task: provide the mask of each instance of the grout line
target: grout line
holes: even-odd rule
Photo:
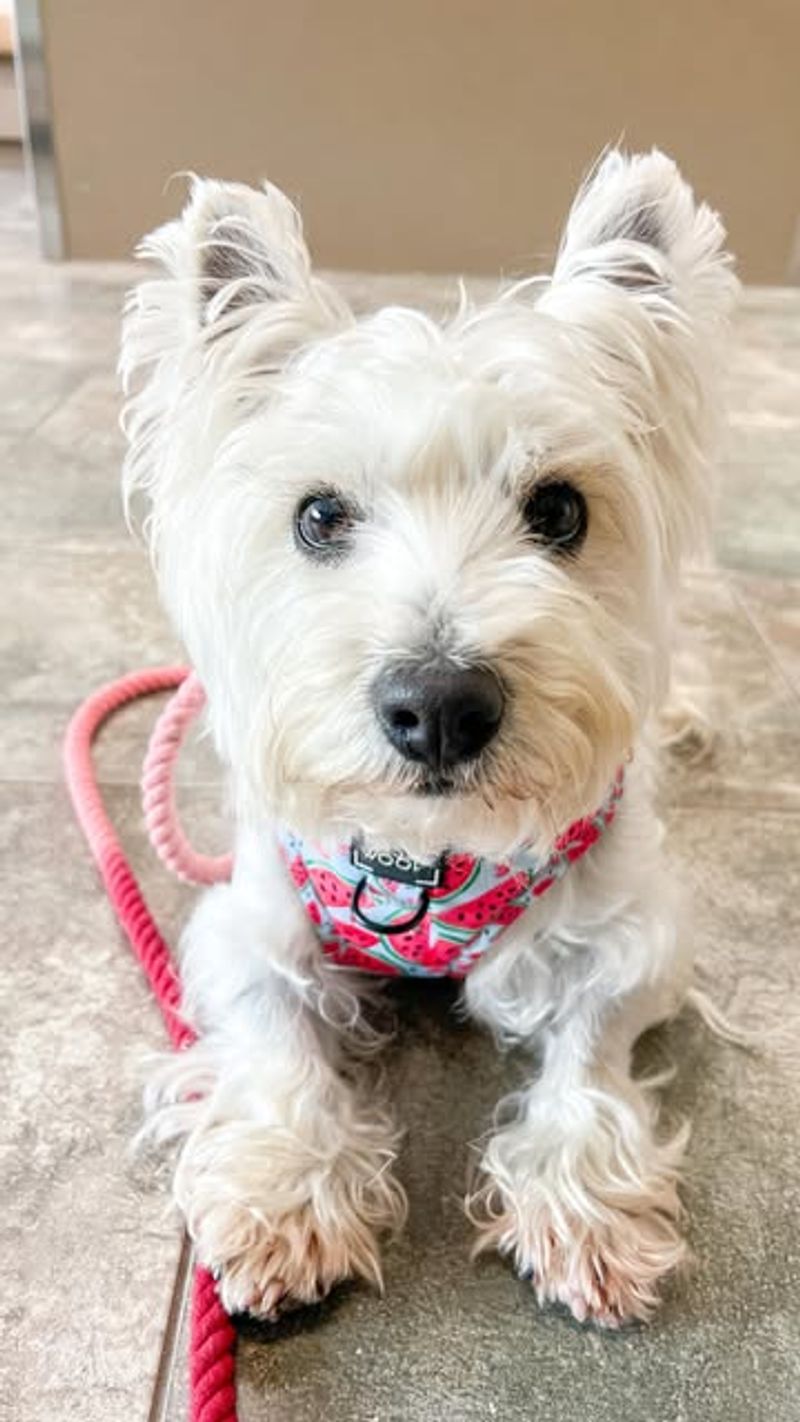
[[[63,538],[49,534],[39,537],[24,534],[0,535],[0,551],[15,551],[21,548],[33,548],[46,553],[89,554],[107,561],[109,552],[117,556],[121,554],[134,554],[144,569],[148,569],[146,550],[130,536],[126,537],[121,533],[115,533],[108,539],[101,528],[95,533],[89,532],[83,537],[73,535]]]
[[[86,382],[89,377],[82,368],[80,362],[73,363],[69,361],[64,363],[63,369],[71,371],[81,370],[80,375],[76,376],[74,385],[65,393],[60,393],[54,400],[53,404],[48,406],[46,410],[42,412],[32,425],[21,431],[11,431],[11,437],[14,443],[23,442],[30,438],[39,436],[43,427],[54,414],[70,401]]]
[[[182,1337],[184,1321],[188,1302],[193,1261],[193,1250],[185,1232],[182,1237],[181,1247],[166,1320],[162,1345],[154,1380],[147,1422],[166,1422],[179,1344]]]
[[[30,549],[47,553],[62,553],[71,555],[102,552],[106,555],[111,554],[117,555],[135,548],[130,539],[118,534],[108,536],[99,527],[96,531],[88,532],[82,537],[62,538],[47,534],[41,536],[29,534],[16,534],[12,536],[0,535],[0,552],[9,551],[14,552],[21,549]],[[97,541],[102,537],[102,550]]]
[[[800,815],[800,799],[782,800],[768,795],[763,799],[744,794],[741,798],[719,798],[711,796],[707,798],[689,795],[660,806],[659,813],[662,818],[677,813],[696,813],[727,814],[745,812],[756,814],[763,813],[788,817]]]
[[[17,775],[0,772],[0,786],[29,786],[35,789],[51,788],[65,785],[64,771],[54,768],[52,772],[38,772],[34,770]],[[220,800],[221,814],[225,814],[224,801],[225,784],[221,775],[219,780],[193,778],[189,780],[181,779],[176,781],[176,791],[178,796],[196,791],[205,793],[215,792]],[[101,791],[133,790],[141,791],[141,775],[132,775],[128,778],[122,778],[124,772],[120,772],[118,777],[114,778],[108,776],[98,779],[98,785]]]
[[[778,674],[782,682],[794,699],[800,700],[800,690],[784,667],[776,649],[762,629],[758,620],[749,607],[734,583],[726,579],[731,594],[737,608],[744,617],[749,627],[754,634],[773,668]]]

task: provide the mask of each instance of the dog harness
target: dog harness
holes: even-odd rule
[[[310,842],[289,829],[280,833],[281,849],[292,878],[326,953],[339,964],[382,974],[462,978],[514,922],[592,847],[612,822],[624,788],[624,770],[621,766],[598,811],[573,823],[556,841],[549,855],[537,858],[526,846],[499,862],[450,851],[434,860],[418,861],[400,851],[370,853],[358,843],[325,846]]]

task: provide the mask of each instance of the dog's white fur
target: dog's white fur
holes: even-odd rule
[[[539,1042],[543,1065],[510,1120],[489,1137],[471,1207],[479,1243],[509,1253],[543,1300],[561,1300],[579,1317],[610,1325],[652,1312],[658,1280],[683,1259],[677,1177],[685,1136],[658,1141],[652,1090],[630,1076],[630,1049],[641,1031],[678,1009],[690,975],[652,803],[645,739],[668,686],[674,593],[682,560],[704,540],[711,499],[716,374],[735,286],[720,224],[661,153],[630,158],[611,152],[577,195],[551,279],[517,283],[477,310],[466,300],[445,324],[397,307],[357,321],[338,294],[312,274],[297,212],[280,192],[198,180],[182,218],[150,236],[142,250],[166,269],[130,296],[121,364],[130,389],[126,491],[149,497],[147,526],[164,600],[207,691],[214,740],[231,776],[238,826],[233,882],[203,896],[184,939],[187,1009],[202,1035],[197,1045],[163,1069],[153,1088],[154,1130],[183,1140],[174,1186],[202,1261],[220,1273],[224,1304],[270,1316],[284,1300],[312,1300],[350,1273],[380,1281],[379,1235],[402,1224],[406,1201],[391,1170],[398,1139],[389,1112],[365,1091],[349,1063],[363,1033],[358,979],[325,962],[276,848],[273,825],[283,821],[319,839],[364,837],[418,854],[454,847],[498,858],[525,840],[544,850],[569,822],[596,806],[626,753],[634,750],[618,820],[597,846],[508,932],[465,981],[465,1007],[503,1041]],[[368,689],[381,667],[431,643],[455,662],[491,664],[508,692],[508,714],[490,751],[460,771],[456,795],[415,794],[415,768],[394,752],[375,718]],[[533,484],[555,473],[577,484],[589,503],[589,536],[576,558],[563,558],[527,539],[520,509]],[[294,544],[293,515],[303,496],[328,487],[344,492],[363,512],[349,555],[333,566],[314,565]]]

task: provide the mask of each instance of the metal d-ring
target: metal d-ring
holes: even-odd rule
[[[360,900],[367,883],[367,876],[363,876],[360,880],[354,891],[351,904],[353,915],[368,929],[379,934],[391,936],[412,930],[418,926],[427,913],[429,905],[429,894],[425,888],[421,888],[419,905],[413,915],[406,920],[389,924],[377,922],[371,919],[362,910],[360,906]]]

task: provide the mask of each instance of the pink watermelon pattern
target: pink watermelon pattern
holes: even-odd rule
[[[454,906],[436,915],[441,922],[461,926],[475,930],[483,928],[495,921],[500,922],[499,915],[512,906],[515,900],[527,900],[527,892],[529,885],[529,875],[523,872],[508,877],[493,885],[483,893],[457,900]]]
[[[290,831],[281,831],[280,843],[289,874],[320,939],[324,952],[339,964],[363,971],[431,977],[463,977],[509,926],[599,840],[604,830],[612,823],[624,788],[624,771],[621,767],[598,812],[572,824],[557,840],[551,854],[542,860],[525,847],[497,864],[454,851],[446,856],[442,884],[430,893],[427,913],[415,928],[386,933],[362,924],[352,913],[353,896],[364,874],[351,863],[350,844],[319,845],[310,843]],[[413,919],[420,905],[420,888],[372,875],[359,900],[372,923],[390,928]]]
[[[288,863],[289,872],[296,887],[301,890],[309,880],[309,871],[301,854],[297,853]]]
[[[431,898],[439,902],[451,899],[453,895],[463,893],[470,887],[479,871],[480,861],[469,855],[460,853],[455,853],[447,856],[441,886],[437,889],[431,891]]]
[[[352,889],[333,868],[323,867],[314,861],[308,860],[308,877],[314,894],[320,905],[328,909],[349,907],[352,897]]]

